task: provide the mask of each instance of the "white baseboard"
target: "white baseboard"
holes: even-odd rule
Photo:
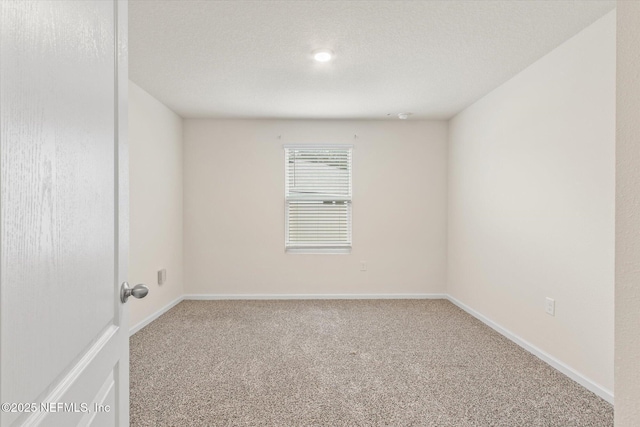
[[[612,391],[605,388],[596,383],[547,353],[486,317],[450,295],[448,295],[448,299],[454,304],[510,340],[534,355],[565,375],[611,404],[614,404],[614,396]]]
[[[130,337],[136,333],[143,328],[152,322],[179,303],[184,299],[184,296],[180,296],[163,307],[154,313],[150,315],[132,327],[130,329]]]
[[[447,299],[447,294],[431,294],[427,293],[409,294],[397,293],[399,294],[188,294],[184,295],[184,300],[318,300],[355,299]]]

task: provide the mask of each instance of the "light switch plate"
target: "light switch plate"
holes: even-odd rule
[[[166,269],[162,269],[158,271],[158,285],[163,285],[166,281]]]

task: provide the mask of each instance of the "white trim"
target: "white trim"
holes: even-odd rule
[[[327,300],[350,299],[443,299],[447,299],[447,294],[430,294],[426,293],[408,294],[399,293],[397,294],[188,294],[184,295],[184,300]]]
[[[534,355],[571,379],[608,402],[614,405],[614,396],[612,391],[598,384],[542,350],[473,309],[450,295],[448,295],[448,300],[464,311],[476,318],[513,342]]]
[[[186,297],[183,295],[170,302],[166,305],[144,319],[134,326],[130,328],[129,332],[129,336],[133,335],[165,313],[179,303]]]
[[[330,149],[353,149],[355,145],[351,144],[321,144],[315,143],[313,144],[284,144],[281,146],[285,149],[309,149],[313,150]]]
[[[289,247],[285,248],[285,253],[290,254],[311,254],[315,255],[322,254],[351,254],[352,249],[349,245],[349,247],[334,247],[328,248],[314,247]]]

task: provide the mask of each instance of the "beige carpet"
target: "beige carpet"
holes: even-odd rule
[[[613,407],[607,403],[445,300],[316,300],[312,301],[184,301],[131,338],[131,426],[467,426],[613,426]]]

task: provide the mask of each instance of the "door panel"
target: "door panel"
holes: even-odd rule
[[[116,386],[114,373],[112,371],[96,396],[92,405],[94,409],[92,413],[87,414],[88,419],[86,424],[95,427],[101,426],[108,427],[116,425],[116,414],[112,411],[106,411],[107,406],[111,408],[115,407],[115,400],[116,396],[115,391],[115,386]],[[96,405],[100,405],[99,409]]]
[[[1,412],[1,425],[73,425],[117,419],[125,425],[128,421],[128,404],[120,404],[128,392],[128,359],[128,334],[125,312],[118,299],[119,284],[126,271],[126,206],[120,202],[126,191],[126,175],[119,164],[126,159],[126,127],[119,124],[126,98],[119,98],[123,88],[117,84],[126,78],[126,3],[109,1],[78,1],[2,0],[0,25],[0,402],[66,404],[60,411],[57,405],[46,410],[39,406],[36,412]],[[92,403],[107,399],[114,402],[109,413],[93,413]],[[82,411],[82,404],[87,405],[90,412]]]
[[[96,410],[95,403],[101,403],[105,396],[104,390],[105,386],[114,386],[118,351],[118,328],[112,325],[84,356],[82,360],[74,366],[73,370],[55,388],[45,401],[58,403],[59,402],[76,404],[68,411],[55,407],[55,411],[40,411],[27,419],[24,425],[50,425],[63,426],[86,425],[95,418],[104,419]],[[115,411],[112,405],[106,415],[114,417]],[[83,402],[86,406],[86,411],[80,406]]]

